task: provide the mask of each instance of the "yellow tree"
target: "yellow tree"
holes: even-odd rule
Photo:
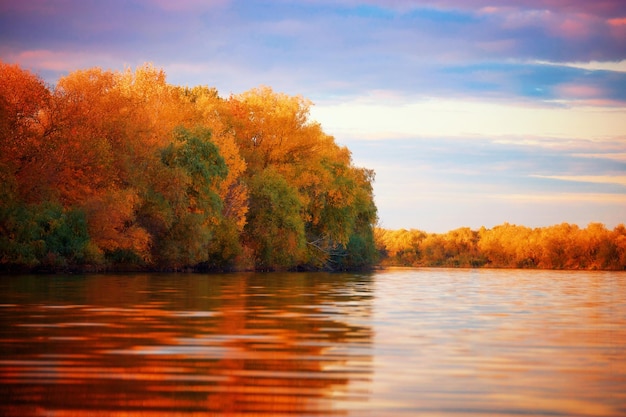
[[[543,268],[562,269],[578,267],[578,248],[576,245],[578,238],[579,227],[576,225],[571,225],[567,223],[561,223],[561,224],[543,228],[541,230],[541,239],[542,255],[540,261],[539,266]]]
[[[479,238],[478,247],[482,255],[486,258],[489,265],[497,267],[511,267],[515,261],[515,253],[510,250],[508,242],[510,225],[511,224],[505,223],[491,229],[487,229],[483,227],[479,230]]]
[[[602,223],[589,223],[586,228],[580,231],[576,244],[578,246],[580,255],[579,264],[580,267],[586,269],[597,269],[602,268],[603,261],[600,259],[602,255],[602,251],[605,245],[610,244],[609,232]]]
[[[611,240],[614,246],[614,250],[610,250],[607,247],[607,252],[605,256],[605,261],[603,266],[610,267],[613,269],[626,270],[626,227],[622,224],[617,225],[611,233]]]
[[[270,87],[261,87],[230,98],[229,103],[231,117],[229,123],[239,146],[240,151],[252,172],[259,172],[271,165],[276,166],[286,164],[298,163],[309,155],[315,144],[307,133],[308,128],[312,126],[308,122],[309,109],[310,103],[298,95],[294,97],[273,92]]]
[[[221,184],[220,189],[220,195],[224,203],[224,216],[234,222],[239,230],[242,230],[245,223],[245,216],[247,209],[247,194],[245,186],[241,180],[246,170],[246,163],[241,154],[235,138],[233,130],[228,127],[227,120],[228,105],[218,94],[216,90],[205,87],[195,87],[194,89],[182,89],[180,93],[193,103],[198,114],[197,124],[210,129],[212,133],[212,140],[217,146],[228,168],[228,174]]]
[[[192,119],[194,124],[210,129],[212,133],[212,142],[216,144],[223,159],[228,169],[228,173],[219,186],[219,195],[222,201],[222,218],[210,247],[209,267],[216,268],[228,268],[242,252],[240,237],[244,229],[248,207],[248,191],[245,181],[246,163],[241,155],[233,130],[228,122],[232,119],[229,112],[229,104],[219,96],[215,89],[202,86],[191,88],[179,88],[179,93],[181,97],[193,106],[194,115]]]
[[[377,219],[371,188],[373,172],[353,167],[350,153],[346,148],[338,146],[332,137],[324,134],[319,124],[309,120],[310,102],[298,96],[294,97],[274,92],[265,86],[228,99],[228,127],[234,134],[242,156],[247,164],[245,176],[250,180],[270,167],[279,174],[296,190],[301,207],[301,218],[304,223],[307,243],[308,262],[317,267],[329,266],[328,261],[335,255],[348,259],[345,251],[356,250],[357,245],[364,244],[368,254],[375,253],[373,239],[373,225]],[[348,249],[352,238],[352,249]]]

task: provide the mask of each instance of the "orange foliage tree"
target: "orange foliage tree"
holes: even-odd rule
[[[350,152],[346,148],[338,146],[332,137],[325,134],[319,124],[309,120],[310,102],[300,97],[293,97],[273,92],[269,87],[262,87],[231,98],[228,102],[229,116],[227,123],[237,142],[241,153],[247,164],[245,175],[251,185],[257,184],[251,180],[269,168],[273,169],[275,180],[280,182],[284,179],[296,192],[304,226],[302,240],[306,242],[303,261],[309,267],[339,269],[365,266],[375,261],[373,226],[377,220],[372,191],[373,172],[352,165]],[[255,204],[252,197],[251,206]]]
[[[427,234],[418,230],[376,230],[376,246],[380,252],[384,263],[390,265],[470,267],[485,266],[503,268],[589,269],[605,269],[620,270],[626,268],[626,228],[620,224],[611,231],[600,223],[591,223],[584,229],[565,223],[548,227],[532,228],[505,223],[490,229],[482,228],[476,232],[466,228],[457,229],[444,234]]]
[[[265,87],[225,99],[209,87],[185,88],[168,84],[164,72],[149,65],[122,72],[106,71],[96,68],[72,72],[50,89],[36,76],[15,66],[0,64],[0,175],[2,179],[0,215],[0,267],[41,267],[43,259],[56,260],[47,266],[181,269],[194,268],[259,268],[266,269],[323,268],[342,269],[369,266],[375,261],[373,234],[376,212],[372,192],[373,172],[353,166],[348,149],[341,147],[314,122],[309,120],[309,101],[277,93]]]

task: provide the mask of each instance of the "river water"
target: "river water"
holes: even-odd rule
[[[130,274],[102,275],[0,276],[0,415],[87,416],[215,415],[222,416],[626,416],[626,273],[467,269],[391,269],[368,274],[284,273],[207,275],[185,274]]]

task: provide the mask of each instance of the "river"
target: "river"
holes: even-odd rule
[[[0,276],[0,415],[14,416],[154,416],[158,415],[281,416],[626,416],[626,272],[603,272],[465,269],[391,269],[365,274],[291,273],[193,274],[143,274]]]

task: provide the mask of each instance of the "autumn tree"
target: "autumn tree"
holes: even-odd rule
[[[616,226],[610,235],[610,239],[609,243],[605,244],[601,250],[600,254],[602,255],[602,267],[609,269],[626,269],[626,228],[623,223],[617,226]]]
[[[232,119],[229,112],[229,105],[227,101],[219,96],[216,89],[203,86],[198,86],[193,88],[179,88],[178,93],[181,98],[189,102],[195,110],[192,119],[194,124],[207,127],[211,130],[212,134],[211,140],[215,143],[228,169],[226,177],[221,181],[218,192],[222,203],[222,220],[217,227],[218,229],[209,249],[209,259],[204,266],[213,269],[228,269],[233,267],[238,257],[242,254],[241,237],[244,227],[248,210],[248,192],[245,175],[247,165],[240,153],[232,127],[229,123]]]
[[[181,128],[174,131],[174,141],[160,151],[162,166],[152,168],[153,180],[142,196],[142,206],[138,210],[140,217],[138,221],[153,236],[152,249],[153,261],[162,267],[171,267],[176,269],[197,264],[208,259],[210,241],[214,238],[214,232],[221,219],[221,200],[218,193],[220,181],[226,176],[227,168],[215,145],[210,141],[211,135],[209,131],[200,129],[194,131]]]
[[[377,217],[372,192],[373,171],[353,166],[349,150],[324,133],[319,124],[309,119],[309,100],[278,93],[264,87],[224,99],[209,87],[184,88],[167,84],[165,73],[149,64],[120,72],[94,68],[75,71],[60,79],[54,88],[49,88],[37,77],[15,66],[0,64],[0,196],[1,264],[43,265],[44,257],[49,264],[89,264],[95,267],[129,267],[169,269],[193,268],[222,269],[247,265],[247,256],[252,254],[252,267],[267,269],[311,268],[342,269],[372,265],[376,257],[373,229]]]
[[[619,224],[611,233],[602,223],[591,223],[584,229],[566,223],[540,228],[533,228],[505,223],[489,229],[483,227],[476,231],[466,228],[456,229],[444,234],[426,234],[420,231],[410,230],[376,230],[376,244],[380,252],[384,254],[383,263],[393,265],[475,267],[484,266],[502,268],[590,269],[624,269],[626,265],[625,259],[626,237],[624,226]]]
[[[351,204],[347,219],[348,242],[337,241],[338,251],[334,249],[330,261],[335,263],[335,269],[347,270],[367,268],[374,264],[378,261],[378,253],[375,245],[373,228],[377,221],[377,209],[374,203],[372,183],[374,179],[374,172],[370,170],[353,168],[354,180],[354,200]]]
[[[55,190],[48,186],[46,169],[49,165],[48,156],[55,146],[50,138],[52,123],[50,115],[51,103],[51,94],[41,79],[15,65],[10,65],[0,62],[0,161],[4,181],[15,182],[15,197],[24,202],[37,203],[54,198]]]
[[[308,120],[310,102],[298,96],[294,97],[276,93],[267,87],[253,90],[231,98],[228,103],[229,116],[227,123],[235,138],[247,165],[245,176],[252,179],[270,167],[284,178],[288,185],[295,189],[302,207],[300,215],[305,228],[306,250],[305,263],[314,268],[335,268],[339,258],[348,259],[349,253],[356,251],[366,255],[370,265],[374,258],[373,226],[376,221],[376,214],[371,187],[373,172],[353,167],[350,153],[346,148],[338,146],[332,137],[325,134],[318,123]],[[349,245],[351,237],[354,242]],[[361,243],[364,247],[357,249]]]
[[[304,237],[304,223],[301,217],[301,204],[296,190],[287,183],[280,173],[270,167],[251,178],[249,183],[250,195],[250,204],[248,218],[244,231],[244,238],[247,244],[253,249],[256,268],[265,270],[293,268],[302,262],[305,242]]]
[[[54,106],[52,94],[38,77],[15,66],[0,63],[0,179],[2,184],[0,188],[0,267],[24,266],[33,268],[62,267],[87,261],[89,241],[86,225],[85,213],[77,207],[63,207],[58,200],[60,193],[51,177],[56,170],[54,156],[62,151],[55,133]]]
[[[88,70],[76,71],[58,81],[54,94],[56,128],[54,134],[58,149],[49,156],[56,168],[50,175],[62,203],[66,206],[82,206],[87,214],[87,221],[91,240],[102,256],[120,257],[121,252],[128,254],[133,261],[149,259],[149,247],[151,238],[146,230],[135,223],[135,213],[140,201],[135,173],[144,171],[135,168],[148,164],[147,158],[138,159],[134,154],[141,153],[141,140],[135,136],[135,115],[142,110],[122,86],[122,74],[94,68]]]

